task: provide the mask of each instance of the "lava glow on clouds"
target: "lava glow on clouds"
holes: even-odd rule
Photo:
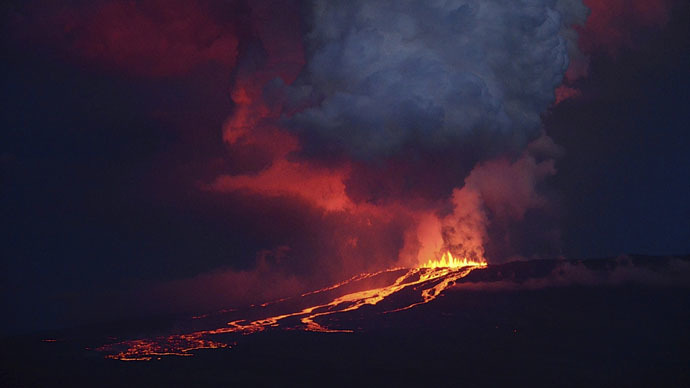
[[[584,20],[586,8],[552,2],[535,2],[534,7],[508,6],[500,2],[457,2],[423,5],[413,2],[345,2],[301,4],[311,29],[305,35],[303,66],[297,69],[288,65],[297,62],[293,56],[267,51],[262,62],[251,71],[238,71],[231,93],[236,108],[224,126],[223,137],[231,151],[251,149],[267,161],[261,169],[219,175],[204,188],[219,193],[237,192],[265,198],[291,198],[312,207],[337,224],[326,238],[340,243],[323,255],[325,260],[348,264],[334,267],[338,276],[399,265],[412,266],[440,257],[447,249],[460,256],[483,261],[489,244],[488,228],[507,229],[524,218],[529,209],[546,208],[548,200],[539,193],[538,185],[555,171],[553,159],[560,151],[540,129],[539,115],[554,101],[554,89],[559,85],[568,66],[568,51],[578,51],[571,28]],[[391,247],[383,252],[371,249],[372,236],[376,244]],[[501,260],[516,253],[502,252],[492,259]],[[495,29],[496,17],[515,21],[501,24]],[[327,272],[332,263],[320,266]]]
[[[472,264],[503,261],[521,256],[516,230],[531,217],[551,217],[557,214],[545,183],[556,171],[556,160],[563,152],[542,128],[542,115],[553,105],[578,96],[576,80],[587,75],[588,55],[599,49],[614,54],[616,48],[630,43],[634,28],[664,24],[669,9],[665,0],[532,0],[375,1],[228,1],[96,0],[57,5],[41,1],[31,2],[10,21],[14,38],[32,42],[91,72],[103,71],[144,82],[190,81],[210,63],[221,68],[229,80],[224,92],[232,107],[217,139],[226,152],[197,164],[180,162],[196,183],[193,189],[250,215],[252,233],[280,236],[255,251],[252,266],[234,266],[232,253],[220,268],[146,286],[134,292],[152,304],[174,304],[178,310],[276,298],[331,284],[356,275],[403,267],[431,273],[427,263],[453,255]],[[558,231],[536,231],[546,254],[558,254]],[[185,129],[191,133],[199,130],[189,124]]]

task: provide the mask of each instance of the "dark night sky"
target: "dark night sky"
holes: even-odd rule
[[[690,249],[690,136],[688,125],[690,117],[690,41],[688,8],[685,4],[664,28],[639,33],[634,47],[624,49],[615,57],[600,55],[592,57],[589,77],[581,81],[582,98],[567,101],[554,109],[545,121],[546,128],[557,143],[565,148],[566,155],[558,164],[559,173],[554,177],[554,185],[563,197],[567,213],[564,220],[564,254],[571,256],[600,256],[631,252],[651,254],[679,254]]]
[[[153,313],[190,310],[189,304],[151,307],[152,302],[132,303],[143,284],[166,284],[220,271],[250,271],[269,264],[287,285],[292,277],[311,280],[301,286],[328,282],[358,267],[327,263],[318,258],[340,246],[329,237],[335,233],[349,233],[359,221],[345,216],[325,215],[309,203],[283,198],[259,198],[247,192],[218,192],[204,187],[221,174],[263,170],[271,161],[256,148],[278,146],[258,141],[240,150],[223,142],[223,124],[240,109],[230,93],[244,82],[262,82],[263,72],[294,79],[300,73],[281,47],[297,47],[280,23],[259,24],[247,6],[238,1],[224,8],[212,1],[189,2],[229,17],[212,16],[223,35],[226,22],[237,41],[237,58],[211,53],[170,68],[129,60],[128,55],[139,56],[136,51],[125,51],[114,60],[106,55],[81,55],[91,46],[78,40],[79,29],[61,35],[62,18],[51,18],[65,9],[41,9],[39,5],[3,5],[2,132],[0,136],[3,310],[12,312],[3,324],[3,331],[17,332]],[[524,223],[510,227],[524,256],[599,257],[626,253],[669,254],[690,252],[690,42],[690,7],[680,0],[672,5],[669,20],[651,26],[631,27],[629,41],[612,49],[589,49],[589,74],[569,83],[581,93],[542,112],[544,130],[564,152],[556,161],[557,172],[543,183],[552,203],[547,221],[541,222],[543,215],[527,216]],[[536,247],[543,228],[558,228],[561,242],[544,254]],[[379,161],[354,170],[376,171],[373,180],[388,188],[387,164]],[[351,196],[366,199],[384,196],[365,183],[353,182]],[[310,27],[304,12],[297,11],[284,22],[300,33]],[[379,225],[378,235],[400,235],[400,221],[393,219]],[[400,250],[400,237],[390,237],[376,255]],[[398,170],[413,171],[429,166],[421,151],[420,162],[406,162]],[[390,196],[401,196],[397,180],[391,177]],[[375,242],[360,242],[361,249],[378,249]],[[436,193],[419,192],[419,197],[432,202]],[[166,62],[188,52],[173,50]],[[203,296],[205,288],[186,290]],[[339,161],[324,160],[328,168]]]

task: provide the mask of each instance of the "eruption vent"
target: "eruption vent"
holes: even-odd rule
[[[476,267],[486,267],[487,265],[486,261],[482,259],[478,261],[471,260],[465,257],[461,259],[455,257],[448,251],[442,255],[441,260],[430,260],[425,263],[420,267],[425,268],[449,268]]]

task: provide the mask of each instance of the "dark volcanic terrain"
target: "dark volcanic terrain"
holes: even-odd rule
[[[288,322],[256,333],[229,333],[213,338],[227,344],[227,348],[193,350],[188,357],[164,356],[147,361],[123,361],[104,358],[108,352],[94,350],[117,341],[157,337],[216,328],[236,319],[254,319],[268,310],[302,309],[307,297],[297,297],[269,306],[212,314],[199,320],[186,317],[164,317],[143,322],[117,323],[3,339],[0,386],[327,386],[331,385],[404,386],[450,385],[457,386],[690,386],[690,257],[631,257],[577,261],[546,260],[508,263],[475,270],[430,302],[399,312],[386,312],[415,302],[420,295],[410,286],[376,304],[315,319],[320,326],[354,331],[329,333],[305,331]],[[327,299],[388,282],[391,274],[363,282],[354,282],[318,296]]]

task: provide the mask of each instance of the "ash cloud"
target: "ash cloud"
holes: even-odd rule
[[[282,72],[282,63],[298,63],[291,56],[271,55],[255,73],[238,72],[231,95],[237,107],[224,126],[224,139],[233,152],[255,145],[266,153],[267,166],[257,171],[222,174],[206,188],[221,193],[243,192],[267,198],[284,197],[299,199],[345,220],[367,215],[375,225],[392,209],[414,220],[399,239],[395,230],[381,236],[403,241],[403,247],[389,258],[413,265],[434,250],[452,249],[473,256],[483,256],[491,234],[502,233],[532,216],[529,210],[547,207],[538,185],[555,173],[554,155],[541,155],[527,145],[550,141],[541,128],[541,116],[555,100],[555,89],[562,83],[571,56],[577,53],[575,25],[583,23],[588,11],[580,1],[547,0],[514,2],[494,1],[410,2],[312,2],[303,4],[305,30],[303,67],[300,73]],[[514,241],[504,241],[505,248],[494,249],[496,261],[515,254]],[[350,255],[337,250],[336,259],[346,262],[354,261]],[[354,256],[367,257],[366,250]],[[335,234],[332,239],[339,240],[345,237]]]
[[[288,126],[300,135],[304,155],[324,159],[340,156],[362,161],[377,161],[403,153],[430,151],[462,153],[474,155],[457,168],[468,170],[479,160],[508,152],[519,153],[527,143],[539,136],[540,116],[554,100],[554,89],[561,83],[569,62],[569,54],[577,50],[573,25],[584,23],[587,9],[578,1],[531,0],[527,1],[485,1],[459,0],[442,2],[387,1],[380,2],[354,1],[313,2],[309,6],[311,29],[307,36],[307,64],[303,73],[287,94],[320,102],[289,117]],[[305,102],[299,99],[289,103],[298,105]]]

